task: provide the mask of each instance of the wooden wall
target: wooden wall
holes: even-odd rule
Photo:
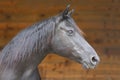
[[[96,69],[92,70],[84,70],[81,66],[81,65],[77,63],[62,57],[55,55],[48,55],[44,60],[39,66],[40,71],[42,78],[42,80],[89,80],[120,80],[120,0],[0,0],[0,49],[1,49],[20,31],[26,27],[38,21],[57,14],[57,13],[61,12],[65,8],[68,3],[71,3],[71,8],[75,8],[75,12],[73,16],[76,22],[81,29],[85,32],[87,36],[86,37],[87,41],[94,47],[100,56],[101,60],[101,62]]]

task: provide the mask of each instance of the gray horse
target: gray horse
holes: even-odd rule
[[[75,61],[82,64],[83,66],[84,67],[88,69],[93,68],[98,64],[100,60],[99,57],[96,52],[88,43],[84,38],[83,35],[83,33],[78,27],[71,16],[71,15],[73,12],[73,10],[69,11],[69,7],[71,6],[67,6],[67,8],[61,13],[56,16],[50,18],[43,21],[37,23],[27,28],[21,32],[8,43],[2,51],[0,55],[0,80],[40,80],[40,77],[37,66],[38,66],[41,61],[43,60],[46,55],[50,53],[54,53],[64,57],[66,57]]]

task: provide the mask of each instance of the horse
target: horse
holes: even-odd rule
[[[100,59],[97,53],[91,45],[85,40],[83,31],[81,29],[80,30],[72,17],[72,15],[74,11],[74,9],[70,10],[70,5],[68,5],[64,11],[54,16],[41,21],[35,23],[29,27],[26,28],[17,34],[2,50],[0,54],[0,80],[41,80],[41,78],[37,67],[46,56],[47,55],[51,53],[53,53],[70,59],[83,65],[84,68],[89,69],[94,69],[96,66],[100,61]]]

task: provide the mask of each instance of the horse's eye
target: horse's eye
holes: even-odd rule
[[[67,31],[69,35],[72,35],[74,33],[73,30],[69,30]]]

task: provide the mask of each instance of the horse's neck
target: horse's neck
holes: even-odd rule
[[[50,38],[52,37],[52,33],[50,33],[54,30],[52,30],[53,26],[53,23],[48,23],[50,24],[44,24],[45,26],[43,27],[39,26],[41,27],[33,25],[33,27],[31,27],[23,31],[14,38],[2,51],[2,54],[0,58],[2,62],[6,61],[5,63],[7,62],[9,64],[13,64],[14,62],[17,63],[21,63],[27,61],[32,62],[29,64],[34,63],[36,63],[31,65],[38,65],[47,54],[49,52],[49,48]],[[40,25],[42,25],[41,23]],[[44,28],[45,27],[47,28]],[[41,29],[42,28],[44,29]]]

